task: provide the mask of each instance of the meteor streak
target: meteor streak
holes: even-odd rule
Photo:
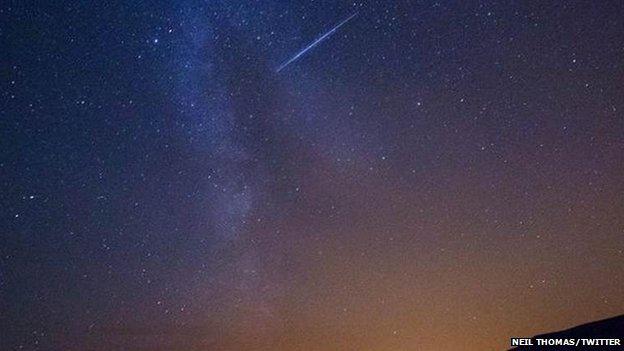
[[[276,72],[279,72],[291,63],[295,61],[315,46],[328,37],[349,21],[359,13],[355,12],[330,30],[317,39],[294,56],[285,62],[276,69]]]

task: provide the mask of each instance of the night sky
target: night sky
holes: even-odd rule
[[[171,1],[82,2],[8,0],[0,6],[0,350],[327,351],[501,350],[509,347],[509,337],[529,336],[624,313],[624,4],[620,1],[370,1]]]

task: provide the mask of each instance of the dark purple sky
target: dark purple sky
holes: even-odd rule
[[[0,297],[0,350],[360,350],[484,350],[509,348],[509,337],[528,336],[622,313],[624,304],[624,5],[619,1],[532,1],[372,2],[275,1],[132,1],[124,3],[7,1],[0,5]],[[278,67],[357,11],[357,15],[280,71]]]

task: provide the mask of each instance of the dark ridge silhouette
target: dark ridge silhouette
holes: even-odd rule
[[[572,338],[576,339],[585,338],[591,338],[595,339],[606,338],[619,338],[621,343],[624,336],[624,315],[614,317],[592,322],[573,327],[565,330],[539,335],[532,337],[534,346],[521,346],[509,349],[514,351],[535,350],[624,350],[624,345],[618,346],[537,346],[535,339],[540,338],[546,338],[567,339]]]

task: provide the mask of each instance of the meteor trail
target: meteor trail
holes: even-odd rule
[[[345,24],[358,14],[358,12],[355,12],[347,18],[341,22],[333,28],[324,34],[302,50],[295,55],[276,69],[276,72],[279,72],[291,63],[295,61],[304,54],[325,39],[331,35],[342,26]]]

